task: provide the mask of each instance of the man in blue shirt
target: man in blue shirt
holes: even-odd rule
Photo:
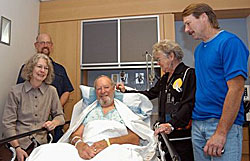
[[[241,161],[242,145],[242,126],[244,119],[243,95],[244,87],[244,82],[247,77],[247,63],[249,54],[248,50],[241,40],[236,35],[220,29],[216,16],[213,10],[209,5],[202,3],[188,5],[183,11],[182,15],[185,28],[185,32],[192,36],[196,40],[203,40],[195,49],[195,61],[196,87],[195,106],[192,115],[192,139],[194,155],[195,160],[204,161],[210,160],[237,161]],[[223,148],[225,153],[222,155]]]
[[[52,84],[57,90],[58,95],[59,97],[63,108],[64,106],[68,100],[71,92],[74,90],[72,85],[67,75],[65,68],[61,65],[53,61],[51,57],[49,58],[51,59],[54,69],[54,71],[55,77],[52,83]],[[37,53],[42,53],[48,56],[49,56],[53,48],[53,43],[51,38],[50,35],[43,33],[42,33],[37,36],[36,41],[34,44],[35,47],[37,51]],[[54,137],[53,142],[57,142],[63,134],[63,126],[59,126],[54,130],[55,134]],[[24,66],[25,65],[23,65],[20,70],[17,82],[17,84],[21,83],[25,81],[21,76],[21,72]]]

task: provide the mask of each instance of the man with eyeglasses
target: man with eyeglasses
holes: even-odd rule
[[[67,75],[65,68],[61,65],[52,60],[51,56],[50,59],[51,59],[54,69],[55,77],[52,83],[52,84],[57,90],[58,95],[63,108],[69,98],[70,92],[72,92],[74,89]],[[36,43],[35,41],[34,45],[37,51],[37,53],[42,53],[48,56],[49,56],[53,48],[53,43],[51,38],[50,35],[49,35],[45,33],[40,33],[36,38]],[[61,137],[63,134],[63,126],[58,126],[54,131],[54,137],[53,142],[57,142]],[[24,65],[23,65],[20,70],[19,75],[17,80],[17,84],[21,83],[25,81],[21,76],[22,68],[23,70]]]

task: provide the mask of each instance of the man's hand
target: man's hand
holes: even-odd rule
[[[93,148],[95,152],[96,150],[96,154],[97,154],[103,150],[107,147],[108,147],[108,146],[105,140],[101,140],[101,141],[96,142],[91,146],[92,150]]]
[[[16,147],[17,160],[20,161],[24,161],[26,157],[27,159],[28,155],[22,148],[18,147],[17,149]]]
[[[91,146],[91,147],[87,144],[83,142],[79,142],[76,146],[76,147],[78,151],[79,156],[84,159],[92,159],[97,153],[95,149]]]
[[[224,146],[226,142],[226,136],[225,136],[215,133],[207,142],[203,150],[205,151],[203,152],[207,155],[218,157],[220,157],[222,155],[222,151]]]

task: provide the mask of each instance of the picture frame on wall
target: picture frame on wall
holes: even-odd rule
[[[1,17],[0,32],[0,42],[7,45],[10,45],[11,33],[11,20],[8,19],[2,16]]]

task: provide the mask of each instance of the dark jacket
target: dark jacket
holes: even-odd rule
[[[157,82],[154,87],[153,87],[148,91],[137,91],[140,93],[144,94],[150,99],[159,98],[159,118],[161,123],[169,123],[173,126],[175,130],[169,135],[169,138],[174,138],[191,136],[191,128],[188,126],[190,122],[195,100],[195,87],[196,85],[195,72],[193,68],[190,68],[183,63],[180,63],[176,68],[174,72],[167,83],[169,73],[164,74]],[[129,92],[135,92],[133,91],[126,91]],[[178,88],[178,82],[180,87]]]

